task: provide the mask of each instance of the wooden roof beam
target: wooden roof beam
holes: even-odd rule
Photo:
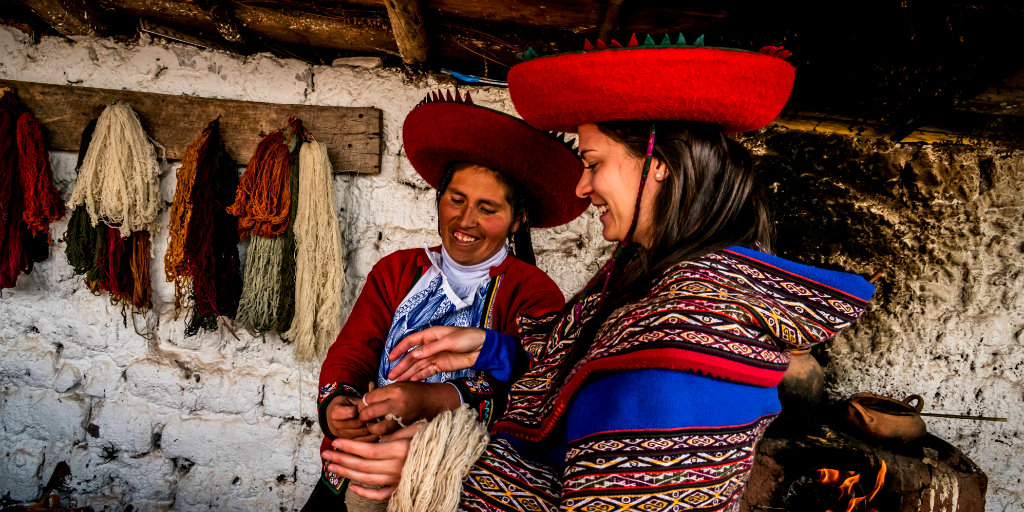
[[[238,52],[245,54],[250,46],[243,35],[243,26],[234,15],[228,2],[224,0],[195,0],[196,5],[198,6],[205,12],[216,27],[219,34]]]
[[[86,0],[23,0],[25,4],[43,20],[61,34],[65,36],[106,36],[112,33],[111,26],[105,15]]]
[[[390,20],[396,43],[405,65],[415,70],[424,70],[430,68],[430,46],[419,0],[385,0],[385,4]]]

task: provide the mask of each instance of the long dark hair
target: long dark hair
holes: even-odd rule
[[[533,249],[530,231],[530,212],[532,205],[523,187],[515,180],[499,172],[491,170],[504,189],[506,199],[512,207],[513,216],[512,222],[520,221],[519,228],[508,235],[508,242],[510,253],[519,259],[531,265],[536,265],[536,259]],[[480,167],[490,170],[486,167],[470,162],[453,162],[448,167],[445,174],[438,184],[436,196],[436,204],[439,205],[442,198],[454,176],[458,171],[472,167]]]
[[[569,357],[556,376],[548,398],[556,395],[569,371],[588,351],[602,325],[615,310],[644,296],[657,278],[678,263],[693,260],[733,245],[751,247],[764,252],[771,252],[773,230],[766,192],[754,173],[751,155],[743,146],[726,136],[721,126],[716,124],[679,121],[655,121],[656,136],[652,156],[665,164],[668,174],[654,200],[652,222],[645,236],[650,243],[648,248],[632,242],[612,271],[614,279],[600,308],[581,328],[579,336],[570,349]],[[598,128],[611,139],[624,145],[641,166],[646,154],[652,123],[647,121],[618,121],[598,123]],[[653,169],[647,179],[654,179]],[[570,313],[571,303],[563,313]]]

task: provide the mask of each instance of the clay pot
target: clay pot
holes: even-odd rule
[[[778,387],[779,398],[784,410],[791,408],[806,409],[817,405],[821,402],[824,395],[824,378],[822,369],[808,349],[794,350],[790,352],[791,361]]]
[[[923,399],[918,395],[907,396],[903,401],[862,391],[854,395],[846,401],[846,422],[863,432],[876,438],[896,440],[907,442],[920,438],[927,432],[925,424],[919,414],[924,406]],[[916,405],[910,404],[916,400]]]

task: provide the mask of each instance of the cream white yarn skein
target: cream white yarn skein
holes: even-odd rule
[[[295,316],[288,331],[282,334],[284,338],[295,342],[296,360],[312,361],[323,357],[341,329],[341,294],[344,288],[345,265],[335,199],[333,173],[326,145],[313,141],[301,144],[299,155],[299,187],[296,217],[292,219],[296,254]]]
[[[123,239],[134,231],[154,231],[157,216],[161,204],[159,188],[160,171],[154,146],[143,129],[136,113],[125,103],[117,103],[108,106],[99,117],[90,146],[79,170],[78,179],[69,203],[70,210],[84,204],[94,227],[101,221],[111,224],[120,223],[119,231]]]

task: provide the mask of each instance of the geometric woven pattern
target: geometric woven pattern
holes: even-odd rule
[[[552,379],[566,357],[584,322],[593,314],[601,297],[593,294],[563,317],[555,314],[538,319],[520,318],[522,343],[534,361],[529,371],[511,386],[508,409],[492,430],[497,433],[508,433],[535,442],[545,438],[561,418],[579,387],[593,371],[621,369],[674,369],[762,387],[775,387],[789,365],[788,349],[805,348],[827,340],[854,322],[865,310],[868,302],[731,251],[723,250],[669,268],[642,299],[615,310],[603,324],[586,355],[574,366],[556,397],[541,404],[553,384]]]
[[[484,453],[477,461],[463,480],[463,487],[459,510],[472,511],[482,511],[497,510],[547,512],[557,510],[560,492],[559,475],[544,465],[531,462],[520,457],[511,443],[504,438],[492,438]]]
[[[737,510],[753,463],[755,445],[774,416],[768,416],[748,425],[738,427],[681,429],[676,431],[626,432],[606,432],[589,436],[573,443],[567,454],[561,508],[567,511],[600,510],[693,510],[716,511]]]

